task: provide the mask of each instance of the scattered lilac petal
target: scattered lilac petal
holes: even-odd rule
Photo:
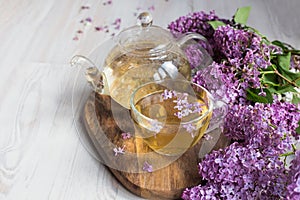
[[[125,154],[125,146],[126,148],[125,144],[123,147],[115,147],[113,150],[115,154],[113,155],[118,156],[120,154]]]
[[[154,11],[155,9],[154,5],[153,5],[149,7],[148,10],[149,11]]]
[[[100,26],[96,26],[95,29],[97,31],[103,31],[104,29],[104,28]]]
[[[90,22],[91,23],[92,22],[92,18],[91,17],[87,17],[85,20],[86,22]]]
[[[107,0],[109,1],[103,2],[104,7],[106,5],[111,5],[112,4],[112,0]]]
[[[146,161],[145,161],[142,169],[144,170],[142,171],[153,172],[153,168],[151,164],[150,164]]]
[[[191,112],[192,114],[192,110],[184,108],[185,109],[183,109],[180,108],[182,108],[184,106],[178,105],[174,107],[175,109],[176,107],[179,111],[173,114],[178,117],[180,119],[183,117],[188,116]],[[179,110],[179,109],[181,109],[181,110]]]
[[[175,91],[170,91],[166,89],[165,89],[163,93],[161,94],[164,100],[171,99],[173,98],[174,92]]]
[[[186,93],[177,93],[177,96],[178,100],[187,100],[187,98],[188,94]]]
[[[191,110],[187,109],[183,109],[181,112],[182,116],[184,116],[184,117],[189,115],[191,112]]]
[[[212,136],[208,134],[204,134],[204,136],[203,136],[205,140],[208,140],[206,141],[211,140],[214,138]]]
[[[82,34],[84,32],[82,30],[78,30],[77,32],[78,34]]]
[[[177,98],[179,99],[172,101],[178,105],[176,106],[183,106],[187,104],[188,104],[187,98],[183,99]]]
[[[202,108],[203,104],[201,104],[198,102],[194,103],[193,105],[194,111],[193,109],[192,113],[201,113],[202,112]]]
[[[90,6],[81,6],[82,11],[83,10],[88,9],[90,9]]]
[[[195,137],[194,132],[196,130],[196,126],[192,125],[194,124],[189,123],[188,124],[184,124],[183,127],[184,128],[185,128],[187,132],[191,134],[192,138],[194,138]]]
[[[262,91],[263,92],[259,92],[258,95],[261,96],[265,97],[266,96],[266,92]]]
[[[183,116],[180,110],[179,112],[178,112],[174,113],[174,115],[178,117],[180,120]]]
[[[130,132],[125,132],[121,134],[121,135],[124,140],[132,138],[131,137],[131,136]]]
[[[159,133],[162,128],[163,128],[163,124],[157,120],[155,119],[150,122],[151,123],[150,126],[151,124],[150,131],[156,132],[154,133]]]
[[[185,107],[179,104],[178,103],[175,107],[174,105],[174,108],[180,111]]]
[[[258,95],[261,96],[265,97],[266,95],[266,91],[265,93],[261,87],[260,89],[260,93],[259,91]]]
[[[78,41],[79,40],[78,36],[74,36],[73,39],[74,41]]]
[[[121,18],[117,18],[112,24],[113,25],[119,25],[121,22]]]

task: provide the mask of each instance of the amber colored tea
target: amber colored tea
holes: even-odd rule
[[[189,64],[185,57],[183,57],[177,53],[170,52],[164,56],[149,56],[150,50],[145,48],[145,49],[130,50],[132,51],[124,53],[113,50],[106,60],[107,67],[104,69],[104,73],[108,82],[109,88],[109,92],[112,98],[124,107],[129,109],[129,102],[130,96],[134,89],[143,84],[149,82],[154,81],[163,80],[167,78],[178,78],[179,76],[183,77],[188,80],[191,78],[191,73]]]
[[[159,153],[166,155],[176,155],[184,153],[189,148],[196,144],[203,135],[207,128],[208,127],[212,112],[208,112],[208,105],[207,100],[204,100],[200,94],[191,95],[186,93],[184,95],[181,93],[181,98],[175,97],[163,99],[164,90],[160,90],[142,97],[139,101],[136,102],[135,107],[139,112],[147,118],[146,120],[135,120],[138,137],[143,137],[145,142],[149,145],[150,148]],[[142,91],[146,94],[147,94],[147,91]]]

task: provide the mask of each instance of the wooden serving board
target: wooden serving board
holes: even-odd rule
[[[130,132],[134,136],[134,128],[132,119],[130,117],[130,111],[122,107],[108,96],[92,93],[85,104],[83,114],[83,121],[88,134],[101,158],[103,163],[107,166],[117,179],[131,192],[141,197],[149,199],[176,199],[180,198],[182,193],[185,188],[197,185],[201,182],[201,178],[198,173],[198,165],[204,146],[207,152],[213,149],[218,149],[227,146],[229,141],[222,135],[212,144],[210,144],[211,148],[209,150],[209,144],[202,139],[197,144],[182,155],[177,157],[167,156],[163,156],[154,152],[144,143],[142,139],[133,137],[129,139],[123,139],[120,134],[124,132]],[[112,148],[119,147],[125,146],[125,154],[115,156]],[[153,172],[145,172],[143,168],[145,161],[153,166]]]

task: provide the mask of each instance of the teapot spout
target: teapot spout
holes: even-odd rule
[[[79,55],[75,55],[71,60],[70,63],[73,68],[73,66],[78,67],[82,67],[86,69],[85,74],[85,76],[88,82],[92,87],[95,92],[99,93],[103,93],[104,83],[102,74],[95,65],[94,63],[87,58],[83,56]]]

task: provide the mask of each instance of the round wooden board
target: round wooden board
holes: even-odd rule
[[[163,156],[154,152],[144,143],[142,139],[133,137],[125,140],[121,137],[121,133],[126,132],[134,133],[133,121],[130,117],[130,111],[121,106],[108,96],[92,93],[85,104],[83,114],[83,121],[89,137],[94,145],[98,153],[102,163],[107,166],[119,181],[131,192],[141,197],[149,199],[176,199],[180,198],[182,193],[185,188],[195,186],[201,182],[201,178],[198,173],[199,153],[204,145],[204,139],[199,141],[193,148],[191,148],[182,155],[177,157]],[[229,142],[222,134],[210,149],[218,149],[227,146]],[[124,155],[115,156],[112,148],[119,147],[123,147],[125,145],[126,151]],[[151,163],[154,170],[153,172],[146,172],[142,169],[145,162]]]

